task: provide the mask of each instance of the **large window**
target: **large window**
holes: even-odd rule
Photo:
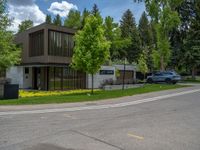
[[[44,55],[44,30],[41,30],[30,34],[29,37],[29,56],[31,57],[35,56],[39,56]]]
[[[73,52],[74,43],[73,39],[73,35],[61,32],[60,32],[49,30],[49,41],[48,54],[52,56],[60,56],[71,57]]]
[[[85,73],[84,73],[77,71],[74,70],[69,67],[50,67],[49,70],[49,81],[48,86],[49,84],[49,90],[63,90],[78,89],[82,89],[86,88],[86,77]]]

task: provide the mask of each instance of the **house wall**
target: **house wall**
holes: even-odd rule
[[[11,79],[11,84],[19,84],[19,88],[24,88],[23,85],[23,67],[19,66],[12,66],[14,67],[9,67],[11,68],[7,69],[6,74],[6,78]]]
[[[114,74],[112,75],[101,75],[99,71],[98,73],[94,75],[94,88],[100,88],[105,81],[107,80],[111,80],[115,81],[116,80],[115,73],[115,67],[111,66],[103,66],[102,65],[101,70],[113,70],[114,72]],[[87,88],[90,88],[88,89],[92,88],[92,76],[90,75],[88,75],[87,80]]]
[[[28,73],[25,73],[25,67],[23,67],[23,88],[27,89],[31,89],[32,87],[32,75],[33,75],[32,71],[32,67],[27,67],[29,71]]]

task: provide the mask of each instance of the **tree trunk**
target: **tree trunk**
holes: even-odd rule
[[[161,57],[160,62],[160,70],[163,71],[165,70],[164,64],[164,60],[162,55]]]
[[[192,79],[195,80],[196,76],[195,78],[195,74],[196,68],[194,67],[192,67]]]
[[[125,88],[125,77],[126,65],[126,59],[124,59],[124,64],[123,77],[123,83],[122,90],[126,89]]]
[[[94,93],[93,88],[94,90],[94,75],[92,73],[92,88],[91,93],[93,94]]]

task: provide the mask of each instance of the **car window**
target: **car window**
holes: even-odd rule
[[[153,75],[157,76],[161,76],[163,74],[159,73],[156,73]]]

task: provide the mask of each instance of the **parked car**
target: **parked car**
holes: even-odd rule
[[[179,81],[181,80],[181,76],[175,72],[173,71],[165,71],[163,72],[158,72],[154,73],[150,76],[147,77],[147,82],[150,83],[165,82],[169,84],[175,84]]]

